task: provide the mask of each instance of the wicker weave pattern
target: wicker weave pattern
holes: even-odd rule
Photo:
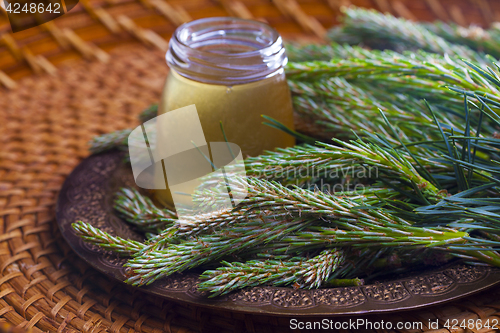
[[[136,125],[136,114],[150,103],[158,101],[167,71],[163,56],[169,35],[180,23],[205,16],[229,15],[266,20],[288,37],[320,40],[338,12],[339,6],[349,4],[349,0],[311,1],[282,0],[270,2],[265,0],[239,1],[161,1],[157,0],[88,2],[81,0],[80,4],[69,14],[53,22],[13,35],[9,33],[5,15],[0,14],[0,86],[0,120],[0,320],[31,331],[72,332],[288,332],[289,318],[277,318],[210,311],[153,298],[108,280],[78,259],[60,237],[54,219],[54,207],[58,191],[66,176],[87,153],[87,141],[95,135]],[[414,1],[367,0],[351,2],[421,19],[449,16],[459,23],[467,8],[468,19],[487,24],[500,13],[499,2],[482,0],[468,1]],[[391,319],[428,322],[428,318],[439,318],[442,326],[448,318],[498,318],[500,314],[500,288],[462,302],[425,310],[399,314]],[[75,64],[65,62],[81,58],[88,59]],[[9,330],[0,326],[0,332]]]

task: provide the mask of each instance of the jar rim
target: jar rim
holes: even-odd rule
[[[191,48],[190,44],[186,43],[181,39],[179,35],[183,32],[184,29],[208,23],[221,22],[221,23],[228,22],[243,23],[247,23],[255,25],[265,29],[269,31],[273,34],[273,39],[266,45],[261,48],[250,51],[241,52],[235,53],[224,54],[224,56],[229,57],[241,57],[241,55],[249,55],[258,54],[262,50],[274,44],[279,41],[281,37],[279,33],[273,28],[269,25],[262,22],[256,20],[246,19],[235,17],[208,17],[184,23],[178,27],[173,35],[178,43],[186,47]],[[196,49],[197,52],[202,53],[206,53],[212,55],[216,55],[219,53],[212,52]]]
[[[185,23],[177,28],[170,41],[166,59],[169,66],[183,76],[201,82],[230,85],[247,83],[263,79],[275,75],[282,70],[287,61],[282,39],[278,32],[267,24],[259,21],[230,17],[211,17]]]

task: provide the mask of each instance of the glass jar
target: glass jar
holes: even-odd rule
[[[166,81],[159,109],[160,114],[194,104],[207,142],[222,142],[226,140],[236,144],[241,148],[243,157],[259,155],[266,150],[273,150],[278,147],[289,147],[295,144],[294,138],[280,130],[264,125],[262,115],[270,116],[293,129],[293,111],[290,93],[283,68],[287,61],[282,39],[276,30],[261,22],[227,17],[215,17],[202,19],[187,23],[179,27],[171,38],[166,58],[170,71]],[[163,203],[171,201],[168,191],[160,191],[157,196]]]

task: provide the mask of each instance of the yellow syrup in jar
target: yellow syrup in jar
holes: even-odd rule
[[[205,83],[186,78],[171,69],[165,84],[161,102],[159,106],[159,115],[170,111],[194,104],[196,108],[207,143],[225,141],[220,125],[221,122],[228,141],[237,144],[241,149],[244,158],[261,154],[267,150],[273,150],[279,147],[289,147],[295,145],[295,138],[279,130],[263,124],[264,118],[260,115],[266,115],[275,119],[293,130],[293,109],[289,90],[283,70],[270,77],[253,82],[231,86]],[[172,200],[169,190],[155,190],[158,201],[167,206],[171,206]]]
[[[291,102],[290,93],[284,74],[277,74],[272,77],[251,83],[229,86],[203,83],[188,79],[171,70],[164,88],[163,97],[159,110],[160,114],[186,106],[195,104],[207,142],[223,142],[224,138],[220,126],[221,121],[228,140],[240,146],[244,157],[260,155],[264,150],[273,150],[278,147],[288,147],[295,144],[295,138],[277,129],[261,124],[264,120],[260,115],[267,115],[281,122],[287,126],[293,129],[293,110]]]

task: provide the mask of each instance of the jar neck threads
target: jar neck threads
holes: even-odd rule
[[[287,63],[287,59],[282,39],[276,30],[261,22],[228,17],[217,17],[198,20],[181,25],[172,36],[166,58],[168,65],[182,76],[193,80],[212,84],[237,85],[261,80],[283,72],[283,66]]]

